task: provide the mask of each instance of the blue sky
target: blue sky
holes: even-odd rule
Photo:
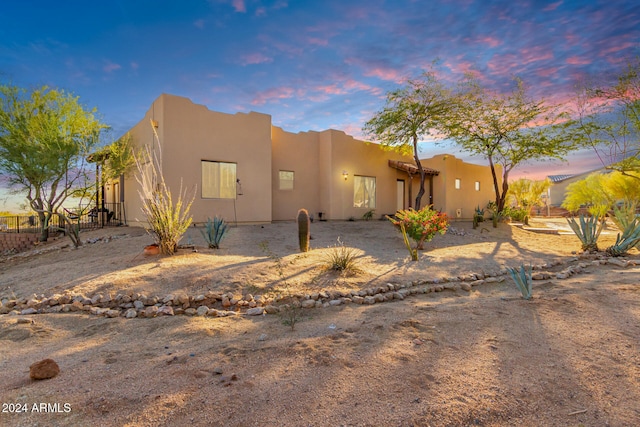
[[[117,138],[141,119],[155,98],[163,92],[184,96],[211,109],[228,113],[256,111],[272,115],[273,124],[291,132],[336,128],[362,139],[361,125],[384,105],[384,95],[410,77],[416,77],[437,58],[443,78],[458,79],[464,72],[473,71],[487,84],[496,88],[507,86],[515,75],[522,78],[534,94],[556,102],[570,97],[577,81],[611,75],[640,54],[640,3],[635,0],[561,0],[555,1],[471,0],[395,1],[373,0],[333,0],[311,1],[279,0],[165,0],[57,1],[11,0],[4,2],[0,16],[0,79],[24,87],[50,85],[73,92],[87,107],[96,107]],[[569,164],[547,163],[548,173],[573,173],[600,166],[591,152],[571,157]],[[424,156],[446,151],[461,156],[455,148],[425,145]],[[519,167],[518,174],[535,176],[539,164]]]

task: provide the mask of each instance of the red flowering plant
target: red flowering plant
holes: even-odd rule
[[[417,261],[417,250],[424,250],[424,242],[430,241],[437,233],[444,234],[449,226],[449,222],[446,214],[433,210],[431,206],[427,206],[418,211],[411,208],[404,210],[397,211],[394,217],[387,217],[402,233],[407,247],[413,260]],[[415,249],[411,248],[408,238],[410,238],[416,242]]]

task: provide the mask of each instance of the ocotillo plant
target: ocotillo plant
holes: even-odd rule
[[[299,244],[301,252],[305,252],[309,251],[310,231],[310,220],[308,212],[306,209],[301,209],[298,211],[297,220],[298,226]]]

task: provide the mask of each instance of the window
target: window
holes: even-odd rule
[[[293,190],[294,186],[294,172],[292,171],[281,171],[283,170],[279,171],[279,189],[282,190]]]
[[[477,181],[475,183],[475,191],[480,191],[480,183],[481,182]]]
[[[376,177],[358,176],[357,174],[354,178],[354,207],[372,208],[372,209],[376,207]]]
[[[203,160],[201,163],[202,167],[202,198],[236,199],[236,163],[229,163]]]
[[[455,179],[455,184],[453,185],[456,187],[454,188],[459,190],[461,187],[461,180],[458,178]]]

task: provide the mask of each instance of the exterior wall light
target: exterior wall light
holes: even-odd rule
[[[342,175],[345,181],[348,179],[348,172],[345,170],[343,170]]]

